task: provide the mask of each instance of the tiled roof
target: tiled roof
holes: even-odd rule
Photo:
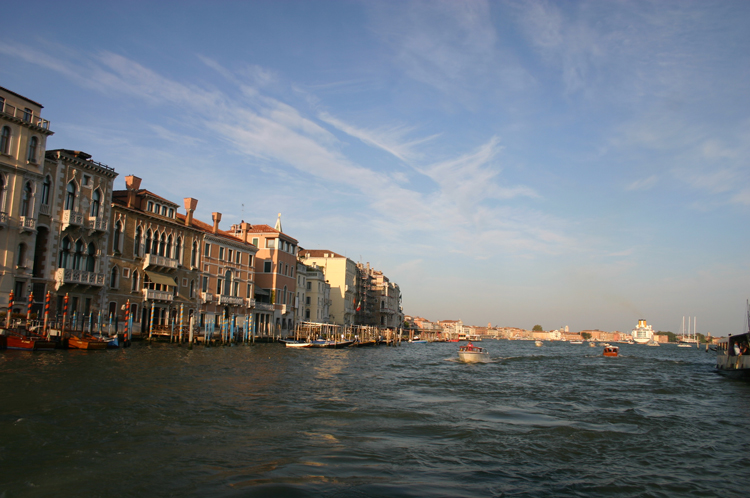
[[[312,257],[317,258],[328,257],[332,257],[345,258],[341,255],[329,250],[311,250],[305,249],[300,252],[300,257]],[[329,256],[325,256],[326,253]]]
[[[260,233],[264,233],[277,234],[284,235],[284,237],[295,244],[298,243],[297,239],[277,230],[275,228],[265,224],[252,224],[248,229],[247,234]]]

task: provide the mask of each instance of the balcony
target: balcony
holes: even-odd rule
[[[219,305],[242,306],[244,305],[244,298],[239,297],[231,296],[220,295],[218,299]]]
[[[72,210],[64,210],[62,218],[62,230],[66,230],[69,226],[79,227],[83,226],[83,214],[79,213]]]
[[[49,130],[50,122],[41,118],[38,116],[34,116],[32,112],[29,112],[24,109],[18,108],[5,102],[0,110],[5,114],[14,118],[45,130]]]
[[[253,308],[256,306],[256,302],[255,299],[249,298],[247,299],[246,300],[245,307],[249,308]]]
[[[96,286],[100,287],[104,286],[105,280],[105,275],[101,273],[96,273],[87,271],[59,268],[61,269],[56,270],[55,277],[57,284],[56,288],[58,289],[64,285],[79,285]]]
[[[49,204],[41,204],[39,210],[40,214],[45,215],[49,215],[50,213],[51,208]]]
[[[214,297],[215,296],[211,293],[207,292],[201,292],[201,298],[204,304],[205,303],[209,303],[213,301]]]
[[[0,212],[0,228],[7,226],[8,222],[8,214],[4,212]]]
[[[164,291],[149,289],[143,289],[144,299],[154,301],[161,301],[172,302],[174,298],[173,293],[168,291]]]
[[[89,228],[95,231],[106,232],[108,228],[108,221],[104,219],[96,217],[91,217],[91,215],[88,219],[89,223]]]
[[[282,304],[281,307],[281,314],[286,314],[289,310],[289,309],[288,305],[284,304]]]
[[[255,307],[256,311],[273,311],[274,309],[274,305],[269,303],[262,303],[256,302]]]
[[[19,230],[24,231],[34,231],[35,227],[36,220],[32,218],[24,216],[19,216]]]
[[[146,254],[144,259],[143,266],[144,269],[176,270],[178,266],[178,261],[175,259],[165,257],[154,254]]]

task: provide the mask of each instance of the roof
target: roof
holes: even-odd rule
[[[40,104],[34,101],[15,92],[4,87],[0,86],[0,90],[2,90],[15,96],[24,100],[41,108],[43,108],[44,107]]]
[[[213,225],[210,225],[195,218],[193,218],[191,222],[191,227],[204,232],[210,235],[226,239],[232,242],[246,246],[253,246],[253,244],[244,241],[230,232],[219,229],[215,234],[213,230]],[[186,219],[186,214],[176,213],[176,219],[184,224]]]
[[[248,234],[258,233],[271,234],[276,234],[283,235],[287,239],[291,241],[296,244],[298,240],[268,225],[264,224],[251,224],[247,231]]]
[[[300,257],[311,257],[315,258],[332,257],[345,258],[345,256],[341,255],[329,250],[311,250],[305,249],[300,252]]]
[[[148,190],[144,189],[140,189],[136,191],[136,196],[147,196],[160,201],[167,203],[176,208],[180,208],[178,204],[174,202],[164,198]],[[115,198],[120,198],[125,199],[127,205],[127,198],[128,190],[115,190],[112,194],[113,201],[115,201]]]

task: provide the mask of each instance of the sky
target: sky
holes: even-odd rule
[[[280,212],[283,230],[306,249],[328,249],[379,269],[402,289],[404,313],[434,320],[461,319],[465,324],[630,331],[642,317],[657,330],[680,332],[683,317],[696,316],[698,332],[720,336],[743,332],[750,289],[750,91],[750,2],[742,1],[323,1],[28,2],[5,4],[0,42],[0,85],[42,104],[53,131],[46,148],[82,150],[119,172],[115,187],[123,190],[125,175],[141,176],[143,187],[181,205],[184,197],[199,199],[196,217],[210,223],[212,212],[222,212],[221,228],[242,221],[273,226]]]

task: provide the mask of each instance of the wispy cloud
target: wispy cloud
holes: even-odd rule
[[[649,176],[649,177],[637,180],[629,184],[626,188],[627,191],[639,191],[652,189],[656,185],[658,181],[658,176],[654,175]]]

